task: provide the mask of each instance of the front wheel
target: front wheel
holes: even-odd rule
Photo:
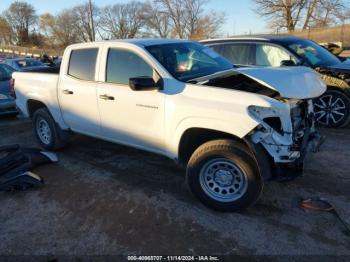
[[[348,96],[344,93],[340,91],[336,90],[329,90],[318,98],[314,100],[314,110],[317,124],[324,127],[333,128],[346,126],[350,120],[350,100]]]
[[[199,199],[205,205],[215,210],[222,211],[238,211],[247,207],[256,202],[262,192],[263,184],[263,180],[261,176],[256,162],[253,156],[248,152],[246,148],[235,142],[230,140],[214,140],[201,145],[193,154],[187,166],[187,178],[190,189]]]

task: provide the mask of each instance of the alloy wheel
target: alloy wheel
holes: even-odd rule
[[[341,97],[336,94],[326,94],[324,95],[319,98],[314,102],[314,106],[316,121],[322,125],[325,126],[332,126],[336,125],[342,121],[346,115],[346,105],[345,101]]]

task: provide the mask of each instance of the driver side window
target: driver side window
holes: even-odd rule
[[[296,64],[296,62],[293,58],[288,52],[281,48],[273,45],[265,44],[256,44],[256,65],[261,66],[273,67],[277,67],[281,66],[281,62],[285,60],[293,60]]]
[[[122,49],[111,48],[108,53],[106,73],[106,82],[111,83],[127,85],[129,84],[129,79],[135,77],[153,77],[153,71],[152,67],[147,64],[143,59],[136,54],[128,50]]]

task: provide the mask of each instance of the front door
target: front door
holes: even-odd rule
[[[101,119],[101,131],[102,136],[114,141],[152,151],[159,152],[164,148],[164,106],[165,96],[160,90],[138,91],[132,90],[129,86],[129,79],[133,77],[149,76],[155,79],[159,77],[153,68],[148,64],[137,54],[126,49],[110,48],[106,54],[107,58],[105,81],[99,84],[98,89],[99,104]]]

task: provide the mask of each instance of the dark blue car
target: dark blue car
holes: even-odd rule
[[[0,116],[3,115],[12,115],[17,114],[17,113],[14,94],[13,89],[11,89],[11,78],[12,74],[15,70],[9,66],[5,64],[0,64]]]
[[[328,87],[326,92],[320,97],[314,100],[314,105],[315,117],[317,121],[321,126],[330,127],[338,127],[347,126],[350,122],[350,60],[345,58],[335,56],[330,52],[313,41],[299,37],[283,35],[258,35],[256,36],[246,36],[223,39],[216,39],[200,41],[205,45],[210,47],[236,65],[241,66],[275,67],[284,66],[294,66],[299,65],[310,67],[317,71],[325,81]]]

